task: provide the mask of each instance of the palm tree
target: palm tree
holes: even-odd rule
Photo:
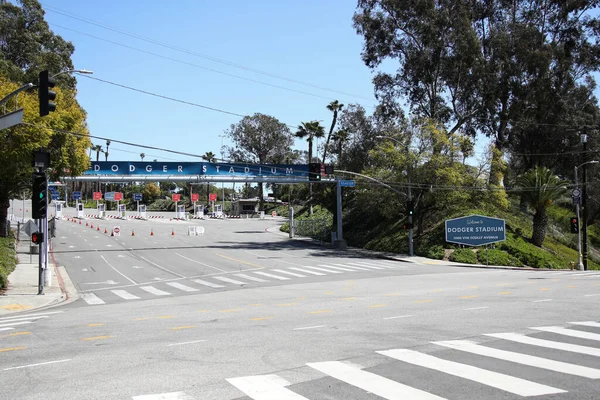
[[[341,166],[344,144],[348,139],[349,137],[349,133],[345,130],[341,129],[337,131],[336,131],[333,136],[332,138],[336,144],[337,148],[337,162],[338,166]]]
[[[110,140],[106,140],[106,146],[105,157],[105,161],[109,160],[108,159],[109,151],[109,147],[111,143],[111,141]]]
[[[326,106],[328,110],[333,111],[333,117],[332,122],[326,141],[325,146],[323,150],[323,154],[322,163],[326,163],[326,157],[329,144],[331,138],[336,124],[337,123],[338,113],[345,105],[338,102],[340,101],[336,100]]]
[[[547,208],[552,202],[561,196],[566,192],[567,181],[562,180],[549,169],[545,167],[536,166],[535,168],[518,177],[517,184],[520,188],[522,199],[534,210],[533,223],[533,231],[531,240],[534,245],[541,247],[545,239],[548,221]]]
[[[141,162],[142,161],[143,161],[145,157],[145,153],[141,152],[143,153],[140,153]]]
[[[94,145],[92,146],[91,147],[91,151],[95,151],[96,153],[96,162],[100,161],[99,160],[99,155],[102,151],[103,153],[102,146],[100,145]]]
[[[295,137],[302,138],[306,138],[308,143],[308,162],[311,163],[313,158],[313,138],[320,138],[325,135],[324,128],[318,121],[312,121],[310,122],[302,122],[300,126],[298,126],[298,130],[295,134]]]

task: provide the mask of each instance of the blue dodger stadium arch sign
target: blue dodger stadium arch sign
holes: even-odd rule
[[[461,244],[471,246],[477,246],[504,241],[506,238],[505,223],[504,219],[495,218],[478,215],[472,215],[468,216],[445,221],[445,233],[447,242]]]

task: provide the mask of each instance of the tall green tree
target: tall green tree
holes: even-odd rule
[[[111,143],[111,141],[110,140],[106,140],[106,149],[104,153],[105,153],[105,161],[108,161],[109,151],[109,147]]]
[[[142,152],[141,154],[140,152],[140,156],[142,162],[143,161],[146,155],[144,155],[146,154]]]
[[[530,206],[534,213],[533,220],[533,231],[531,240],[536,246],[541,247],[545,239],[548,222],[547,208],[556,200],[566,193],[568,182],[561,179],[557,176],[548,168],[538,166],[517,178],[517,184],[520,190],[522,198]]]
[[[231,125],[230,129],[225,132],[231,139],[235,147],[229,148],[230,158],[234,160],[260,164],[271,163],[280,163],[284,161],[286,155],[294,141],[291,131],[287,126],[274,117],[259,113],[249,116],[245,116],[240,122]],[[264,207],[263,185],[259,183],[260,208]]]
[[[328,110],[332,111],[333,114],[332,121],[327,137],[325,145],[323,150],[323,154],[322,163],[325,163],[330,141],[332,137],[337,121],[339,111],[341,111],[345,104],[342,104],[336,99],[326,106]]]
[[[297,130],[294,135],[298,138],[305,139],[308,143],[308,163],[312,162],[313,158],[313,143],[315,138],[322,138],[325,134],[324,127],[320,125],[319,121],[313,121],[309,122],[303,122],[299,125]]]
[[[99,160],[100,153],[103,152],[102,146],[96,144],[91,146],[91,150],[96,152],[96,162],[100,161]]]

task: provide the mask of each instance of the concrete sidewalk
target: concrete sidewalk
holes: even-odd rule
[[[50,254],[50,260],[47,271],[52,273],[52,278],[51,285],[44,288],[44,295],[38,295],[38,254],[29,255],[29,237],[21,231],[20,240],[17,244],[17,251],[18,263],[15,269],[8,277],[8,287],[4,292],[0,294],[0,315],[8,315],[24,311],[29,311],[58,304],[68,300],[74,300],[75,290],[65,290],[65,283],[71,283],[63,268],[56,268]]]

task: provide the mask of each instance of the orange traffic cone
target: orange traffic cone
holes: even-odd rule
[[[154,236],[153,228],[152,230],[151,228],[151,232],[150,236]]]
[[[97,231],[100,231],[100,227],[98,225],[97,227]]]
[[[104,233],[107,234],[108,233],[107,228],[105,228]]]
[[[92,230],[94,227],[93,222],[91,225]]]
[[[88,222],[86,222],[86,226],[89,226]]]
[[[133,229],[132,232],[131,236],[135,236],[135,232]]]
[[[114,236],[114,231],[111,231],[111,235],[109,236]]]
[[[171,235],[174,236],[175,234],[174,230],[173,228],[172,233]]]
[[[82,221],[80,219],[79,224],[82,224]]]

